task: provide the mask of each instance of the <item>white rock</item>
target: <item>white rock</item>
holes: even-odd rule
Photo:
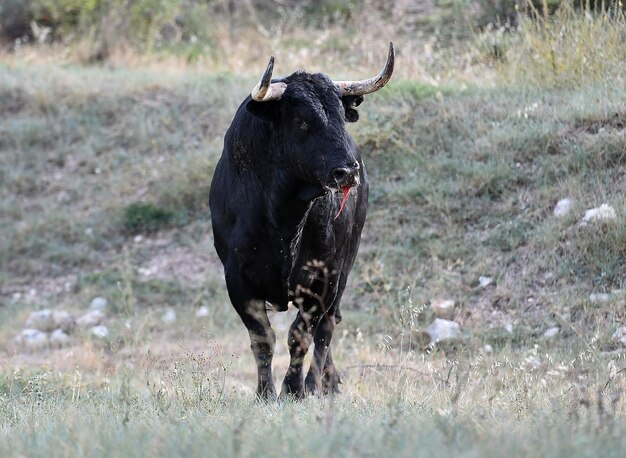
[[[483,349],[484,349],[484,352],[488,354],[492,354],[493,352],[493,348],[490,344],[486,344]]]
[[[613,339],[617,340],[626,346],[626,326],[620,326],[615,332],[612,336]]]
[[[568,198],[565,198],[558,201],[554,209],[554,216],[558,217],[562,217],[567,215],[570,211],[572,206],[572,200]]]
[[[94,326],[89,329],[90,334],[103,339],[107,338],[109,334],[108,328],[106,326],[102,325],[97,325],[99,326]]]
[[[444,319],[451,320],[454,314],[455,301],[450,299],[439,299],[432,302],[431,307],[435,313],[438,318],[442,318]]]
[[[484,288],[491,284],[492,284],[493,280],[491,277],[484,276],[480,276],[479,279],[479,283],[482,288]]]
[[[52,310],[48,309],[43,309],[43,310],[32,312],[26,322],[26,328],[37,329],[43,331],[49,331],[55,328],[54,316]]]
[[[91,301],[89,309],[94,310],[99,310],[103,311],[107,308],[108,304],[108,300],[106,298],[102,297],[96,297]]]
[[[69,312],[64,310],[54,310],[53,315],[54,327],[62,330],[67,332],[73,327],[75,323],[75,319],[73,315]]]
[[[528,356],[530,357],[525,358],[525,362],[530,365],[533,369],[537,369],[542,366],[541,365],[541,360],[538,356],[534,355]]]
[[[616,213],[613,207],[605,203],[604,203],[599,207],[586,210],[585,214],[581,223],[584,224],[591,222],[599,222],[608,221],[616,219]]]
[[[176,313],[173,309],[169,309],[162,315],[161,319],[164,323],[169,324],[171,324],[175,322],[177,318]]]
[[[437,318],[425,329],[431,339],[431,343],[441,342],[448,340],[454,340],[460,336],[460,328],[459,324],[453,321]]]
[[[67,345],[70,343],[70,339],[69,335],[64,332],[63,329],[56,329],[51,333],[49,337],[50,345],[54,347],[62,347]]]
[[[559,333],[560,329],[558,326],[556,326],[548,329],[544,332],[543,337],[547,338],[551,338],[555,336]]]
[[[44,332],[38,329],[27,328],[22,330],[14,339],[15,342],[25,348],[31,350],[35,350],[47,347],[48,343],[48,335]]]
[[[99,325],[105,317],[104,313],[100,310],[92,310],[85,313],[76,319],[76,323],[83,328],[90,328]]]
[[[504,329],[509,333],[513,333],[513,324],[509,322],[504,325]]]
[[[610,301],[610,294],[606,293],[591,293],[589,297],[590,301],[595,304],[599,304],[606,303]]]
[[[195,313],[195,317],[201,318],[199,317],[205,317],[209,316],[209,313],[210,311],[208,306],[202,306],[198,308]]]

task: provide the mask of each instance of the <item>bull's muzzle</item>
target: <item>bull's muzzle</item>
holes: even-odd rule
[[[338,189],[343,189],[347,187],[352,187],[358,184],[358,177],[359,163],[356,161],[348,166],[341,167],[334,169],[332,173],[332,177],[337,186]]]

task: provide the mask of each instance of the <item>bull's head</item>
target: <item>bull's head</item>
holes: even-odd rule
[[[360,161],[355,145],[345,130],[345,123],[358,121],[358,114],[355,109],[363,100],[363,96],[381,89],[391,78],[394,66],[394,46],[390,43],[386,66],[378,76],[359,81],[334,81],[323,74],[311,74],[304,72],[296,72],[288,77],[272,80],[274,58],[271,57],[263,76],[251,93],[251,98],[246,109],[255,116],[269,122],[282,160],[289,165],[288,169],[301,180],[325,189],[347,189],[358,184]]]

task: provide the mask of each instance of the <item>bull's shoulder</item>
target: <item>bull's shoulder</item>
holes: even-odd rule
[[[260,174],[268,165],[268,158],[272,155],[269,146],[269,138],[271,133],[269,123],[255,117],[248,112],[245,107],[248,98],[240,106],[233,120],[226,133],[224,140],[224,148],[223,155],[228,157],[231,167],[233,173],[251,174]]]

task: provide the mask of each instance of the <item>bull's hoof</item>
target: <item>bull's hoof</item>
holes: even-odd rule
[[[256,393],[256,398],[257,402],[264,403],[268,403],[276,401],[277,397],[274,385],[273,383],[265,385],[258,385]]]
[[[292,401],[300,401],[305,398],[304,394],[303,390],[296,392],[290,392],[286,390],[282,390],[278,399],[279,402]]]
[[[309,372],[305,380],[305,390],[307,395],[318,395],[322,394],[322,386],[321,381],[316,380],[315,376]]]
[[[294,377],[292,378],[285,378],[283,383],[281,392],[280,396],[280,400],[292,399],[299,400],[304,398],[304,389],[301,377]]]
[[[323,377],[322,380],[323,391],[325,395],[332,394],[340,394],[341,392],[339,386],[342,382],[340,377],[335,370],[331,372],[326,372]]]

